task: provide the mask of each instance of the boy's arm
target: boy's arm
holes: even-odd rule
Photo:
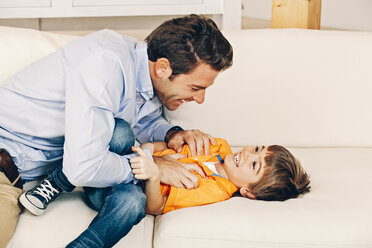
[[[166,143],[164,142],[154,142],[150,143],[143,143],[140,147],[142,148],[140,149],[145,149],[145,148],[149,149],[151,153],[160,152],[165,150],[168,149]]]
[[[145,184],[145,193],[147,198],[146,201],[146,212],[150,214],[157,215],[162,214],[164,210],[164,207],[166,202],[167,196],[163,196],[161,192],[160,184],[160,180],[159,177],[155,180],[147,180]]]
[[[153,161],[141,148],[137,147],[132,147],[133,151],[138,153],[138,157],[131,158],[130,163],[131,161],[132,170],[134,174],[136,179],[146,180],[145,187],[145,192],[147,200],[146,201],[146,211],[151,214],[159,214],[163,213],[163,211],[166,200],[161,193],[159,168]]]
[[[168,148],[165,142],[156,142],[152,143],[154,144],[154,152],[160,152],[165,150],[168,149]]]

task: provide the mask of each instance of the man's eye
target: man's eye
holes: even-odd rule
[[[253,164],[253,169],[255,169],[256,163],[256,161],[254,161]]]
[[[259,148],[260,147],[256,146],[255,151],[256,152],[258,152]]]
[[[196,88],[192,88],[193,91],[198,91],[200,89]]]

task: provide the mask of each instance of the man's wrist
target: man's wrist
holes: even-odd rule
[[[185,130],[183,129],[179,126],[175,126],[171,128],[170,128],[165,136],[165,139],[164,140],[167,145],[169,141],[175,134],[176,134]]]

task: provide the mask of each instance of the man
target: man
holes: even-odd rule
[[[1,218],[8,224],[1,228],[1,245],[5,245],[12,235],[20,210],[16,201],[21,192],[22,185],[18,172],[23,180],[32,180],[46,174],[51,169],[56,169],[36,187],[21,196],[22,205],[43,212],[48,205],[60,192],[73,190],[75,186],[83,186],[92,207],[99,212],[87,230],[67,247],[111,247],[130,231],[145,215],[145,197],[140,186],[135,183],[129,160],[132,155],[128,153],[136,138],[140,142],[166,141],[169,147],[177,150],[186,142],[194,154],[201,154],[204,149],[209,152],[209,143],[214,141],[212,137],[198,130],[187,130],[169,125],[162,116],[162,106],[173,111],[185,102],[192,101],[203,104],[206,88],[212,85],[219,72],[232,66],[232,48],[212,20],[195,15],[165,21],[142,42],[118,34],[109,30],[103,30],[73,41],[52,54],[22,70],[0,86],[0,144],[1,184],[0,193],[5,192],[9,196],[1,207]],[[187,168],[168,157],[155,159],[161,171],[161,181],[179,187],[193,188],[198,185],[198,178],[190,172],[193,168]]]

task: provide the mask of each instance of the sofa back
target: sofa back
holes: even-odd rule
[[[234,49],[234,66],[218,76],[214,85],[207,90],[205,102],[201,105],[194,103],[183,104],[177,111],[166,111],[167,116],[172,124],[179,125],[186,129],[200,129],[217,137],[224,137],[234,146],[238,146],[275,143],[293,147],[372,147],[372,99],[369,95],[372,91],[372,33],[364,32],[324,31],[285,29],[265,29],[224,32]],[[27,29],[0,27],[0,82],[32,62],[54,51],[60,46],[78,37],[77,36],[54,34]],[[149,31],[132,31],[127,34],[142,38],[147,35]]]
[[[234,146],[265,144],[280,144],[291,147],[372,147],[372,33],[360,32],[326,31],[286,29],[266,29],[264,30],[244,30],[225,34],[234,49],[234,63],[232,67],[221,74],[207,91],[205,101],[202,105],[191,103],[181,105],[177,111],[166,113],[172,123],[190,129],[200,129],[209,133],[216,137],[224,137]]]

